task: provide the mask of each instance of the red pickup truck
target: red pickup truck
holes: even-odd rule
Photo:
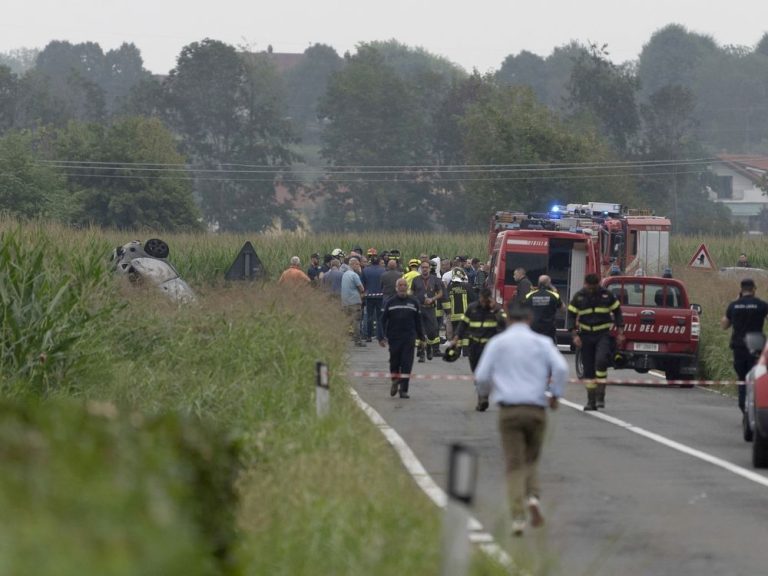
[[[698,372],[698,366],[701,306],[690,303],[684,284],[676,279],[642,276],[612,276],[604,279],[601,284],[619,299],[624,319],[625,341],[620,345],[614,341],[613,364],[615,368],[632,368],[641,373],[654,369],[664,372],[668,380],[693,380]]]

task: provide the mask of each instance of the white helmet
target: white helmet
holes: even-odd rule
[[[465,283],[469,281],[466,273],[461,267],[456,267],[451,270],[452,275],[451,278],[451,282],[461,282]]]

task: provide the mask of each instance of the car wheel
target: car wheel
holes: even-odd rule
[[[584,371],[582,357],[581,352],[581,348],[576,348],[575,353],[575,359],[574,361],[576,374],[579,379],[582,379],[584,376]]]
[[[743,437],[746,442],[752,442],[753,440],[754,434],[751,428],[748,416],[745,412],[743,415],[742,427],[743,429]]]
[[[753,444],[753,466],[756,468],[768,468],[768,438],[762,434],[757,429],[753,431],[754,435]]]
[[[169,253],[169,245],[160,239],[153,238],[148,240],[144,244],[144,251],[151,257],[163,259],[168,257]]]

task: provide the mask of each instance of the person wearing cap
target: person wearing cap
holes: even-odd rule
[[[318,284],[322,270],[320,263],[320,253],[313,253],[310,257],[310,264],[308,268],[306,273],[310,280],[312,285],[315,286]]]
[[[409,294],[412,293],[412,283],[414,279],[420,275],[419,269],[421,262],[419,259],[414,258],[409,260],[408,265],[409,271],[403,274],[403,278],[405,278],[407,283]]]
[[[485,347],[475,373],[475,377],[478,396],[490,396],[490,401],[499,405],[499,425],[505,461],[507,486],[512,518],[512,533],[521,537],[530,519],[530,526],[537,527],[544,523],[539,500],[541,496],[538,474],[538,467],[546,426],[546,408],[556,409],[568,375],[567,363],[550,338],[537,334],[530,329],[531,313],[529,308],[511,302],[508,312],[508,326],[504,332],[492,338]],[[526,505],[529,515],[526,519]]]
[[[756,360],[748,350],[745,341],[745,336],[752,332],[762,332],[765,319],[768,314],[768,303],[756,297],[756,286],[754,281],[750,278],[741,279],[739,298],[729,304],[724,315],[721,320],[721,327],[726,330],[732,328],[730,346],[733,352],[733,365],[739,379],[742,383],[738,385],[738,406],[743,414],[745,410],[746,390],[744,382],[747,374],[753,366]]]
[[[574,295],[568,307],[567,328],[572,334],[574,347],[580,348],[585,386],[587,393],[587,403],[584,407],[584,411],[593,411],[605,407],[605,402],[607,370],[610,362],[611,340],[610,331],[614,324],[617,329],[616,341],[620,344],[624,341],[623,318],[619,301],[615,295],[600,285],[598,274],[586,274],[584,287]]]

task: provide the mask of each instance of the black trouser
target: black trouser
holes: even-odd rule
[[[436,314],[436,309],[433,307],[421,307],[421,317],[426,339],[425,346],[437,346],[440,342]]]
[[[581,350],[581,356],[583,367],[584,379],[606,378],[608,365],[610,360],[610,350],[611,344],[610,335],[608,330],[604,330],[599,332],[580,332],[579,335],[582,343]],[[588,389],[595,388],[594,384],[587,384]]]
[[[554,323],[550,325],[540,324],[532,324],[531,327],[534,332],[550,337],[555,342],[553,343],[557,344],[556,333],[556,327]]]
[[[390,373],[397,374],[410,374],[413,366],[415,341],[414,339],[405,339],[393,340],[389,339],[390,368]],[[408,392],[409,384],[409,378],[399,378],[399,392]]]
[[[739,380],[744,381],[747,375],[754,365],[756,360],[750,352],[745,348],[739,347],[733,349],[733,365]],[[738,405],[742,412],[745,412],[746,390],[746,386],[743,384],[738,385]]]
[[[480,360],[483,351],[485,347],[485,343],[474,342],[470,340],[469,349],[469,362],[471,370],[474,373],[477,366]]]
[[[374,325],[374,319],[377,325],[381,322],[382,302],[382,297],[370,297],[369,295],[366,299],[365,307],[366,305],[366,337],[371,339],[375,336]]]

